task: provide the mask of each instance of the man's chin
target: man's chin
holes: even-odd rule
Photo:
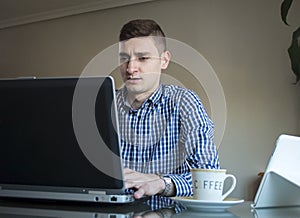
[[[142,92],[140,91],[142,91],[140,87],[135,85],[134,87],[134,85],[130,85],[126,84],[126,87],[127,91],[133,94],[138,94]]]

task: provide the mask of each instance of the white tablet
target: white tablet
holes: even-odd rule
[[[270,159],[267,167],[258,190],[255,197],[253,207],[256,208],[281,207],[288,206],[300,206],[300,169],[299,171],[300,163],[300,137],[288,135],[281,135],[278,139],[276,143],[276,147]]]

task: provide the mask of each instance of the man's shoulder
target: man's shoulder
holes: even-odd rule
[[[196,108],[202,108],[203,106],[202,102],[198,95],[192,90],[187,88],[174,85],[165,85],[164,88],[164,95],[163,93],[164,98],[166,101],[176,103],[176,105],[177,105],[183,108],[188,108],[191,110],[196,110]]]
[[[188,90],[188,89],[185,88],[180,86],[174,85],[164,84],[166,85],[162,85],[164,94],[174,94],[179,93],[177,94],[182,94],[189,91]]]
[[[198,98],[197,94],[193,91],[184,87],[179,86],[175,85],[163,85],[163,94],[166,96],[172,96],[177,98],[180,97],[186,97],[191,98],[189,97],[194,97]]]

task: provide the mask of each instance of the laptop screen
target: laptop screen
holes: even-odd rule
[[[100,189],[120,189],[124,186],[122,181],[111,177],[97,169],[84,155],[77,141],[73,126],[72,117],[72,109],[73,95],[78,78],[52,78],[48,79],[36,79],[0,80],[0,97],[1,101],[0,114],[0,184],[52,187],[66,187]],[[108,146],[115,154],[119,155],[119,147],[118,134],[114,127],[115,118],[112,115],[114,92],[113,80],[107,78],[103,78],[103,82],[100,89],[99,79],[91,78],[80,78],[87,87],[98,87],[98,92],[95,104],[95,118],[99,133],[106,143],[98,146]],[[119,167],[116,167],[116,174],[120,173]]]

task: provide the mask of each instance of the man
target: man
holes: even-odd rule
[[[213,125],[206,112],[198,96],[192,91],[177,86],[160,84],[161,72],[167,68],[171,58],[171,53],[167,50],[165,35],[160,27],[155,21],[138,19],[131,21],[124,25],[120,32],[119,41],[120,71],[125,85],[117,94],[118,113],[120,126],[121,138],[122,156],[125,166],[124,172],[126,188],[133,189],[135,198],[140,198],[145,195],[150,196],[154,195],[171,196],[192,196],[192,184],[190,168],[219,168],[219,159],[213,139]]]

